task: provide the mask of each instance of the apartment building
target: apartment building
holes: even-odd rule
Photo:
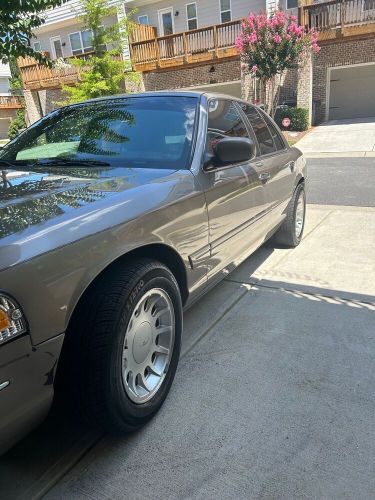
[[[131,36],[123,57],[132,59],[133,68],[142,74],[142,89],[149,90],[179,89],[184,88],[214,90],[232,95],[253,99],[257,83],[241,74],[240,61],[234,43],[241,27],[241,19],[251,11],[270,13],[278,7],[299,16],[300,21],[308,28],[315,27],[319,32],[319,38],[322,49],[300,72],[294,70],[285,75],[280,94],[280,101],[294,102],[309,109],[315,123],[329,119],[375,115],[375,101],[372,97],[375,80],[375,0],[331,0],[327,1],[295,0],[237,0],[127,0],[120,4],[114,0],[118,13],[112,18],[103,19],[103,24],[114,22],[117,17],[132,15],[138,26]],[[36,50],[48,52],[52,59],[85,57],[92,52],[91,35],[85,28],[79,18],[81,8],[79,0],[71,0],[65,4],[46,13],[46,23],[36,31],[36,38],[30,41]],[[54,107],[56,101],[61,100],[61,83],[74,84],[78,77],[75,67],[52,70],[40,67],[33,59],[20,60],[20,68],[24,83],[29,122],[33,121]]]
[[[23,103],[22,99],[18,96],[13,96],[9,88],[9,82],[11,75],[10,68],[8,64],[4,64],[0,63],[0,139],[5,139],[8,135],[8,131],[11,120],[16,116],[16,111],[23,107]]]

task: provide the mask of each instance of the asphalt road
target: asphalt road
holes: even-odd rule
[[[309,186],[307,201],[312,204],[353,206],[364,207],[375,207],[375,157],[371,158],[316,158],[307,160],[308,164]]]

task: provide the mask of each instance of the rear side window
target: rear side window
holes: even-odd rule
[[[260,155],[264,155],[276,152],[276,147],[270,132],[264,119],[258,112],[255,107],[248,105],[244,105],[243,110],[248,118],[253,129],[257,140],[259,145]]]
[[[249,138],[248,132],[245,124],[234,102],[229,100],[217,99],[213,99],[209,101],[208,112],[208,126],[206,142],[205,161],[209,163],[214,155],[214,149],[217,142],[226,137],[244,137]]]
[[[285,148],[285,144],[276,128],[272,122],[267,115],[262,115],[262,116],[266,122],[275,144],[277,150],[284,150]]]

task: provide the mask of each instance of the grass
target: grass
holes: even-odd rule
[[[292,147],[295,143],[296,145],[297,140],[293,139],[289,139],[287,140],[290,147]]]

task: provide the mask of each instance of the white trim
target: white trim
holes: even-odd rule
[[[159,9],[157,10],[158,16],[159,28],[161,36],[165,36],[164,33],[164,27],[162,21],[162,14],[168,13],[169,12],[171,13],[172,23],[172,29],[173,33],[175,33],[174,18],[174,11],[173,7],[169,7],[167,8]]]
[[[33,48],[35,52],[41,52],[42,48],[41,50],[41,42],[39,41],[34,41],[33,44]],[[35,46],[37,44],[39,45],[39,49],[36,49]]]
[[[57,59],[57,57],[54,44],[53,42],[58,40],[60,41],[62,56],[63,54],[63,49],[60,35],[52,37],[49,38],[50,42],[52,59]]]
[[[197,2],[193,1],[195,2],[192,2],[186,3],[185,7],[186,13],[186,24],[188,32],[190,30],[189,25],[189,21],[197,20],[196,21],[196,25],[197,23],[196,29],[200,28],[199,27],[198,22],[198,15]],[[188,6],[195,4],[195,17],[193,18],[188,18]]]
[[[217,0],[219,1],[219,21],[221,25],[223,23],[222,18],[222,13],[230,12],[230,21],[226,21],[224,22],[228,22],[232,21],[232,4],[231,0],[229,0],[229,10],[221,10],[221,0]]]
[[[331,67],[327,68],[327,73],[326,80],[327,78],[326,85],[326,101],[325,120],[323,121],[327,121],[329,118],[329,109],[330,91],[330,79],[331,79],[330,75],[331,71]]]
[[[143,14],[143,15],[138,16],[138,23],[141,24],[149,24],[149,19],[147,14]],[[142,18],[146,18],[146,23],[141,23],[140,20]]]

